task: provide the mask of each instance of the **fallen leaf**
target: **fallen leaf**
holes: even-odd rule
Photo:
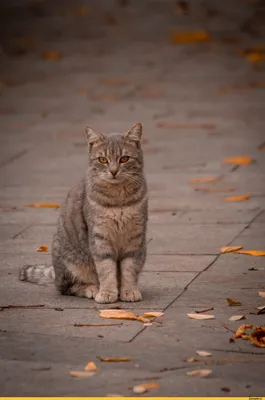
[[[186,360],[188,362],[195,362],[199,360],[195,357],[191,357]]]
[[[212,375],[212,370],[208,369],[199,369],[201,370],[197,370],[189,371],[187,372],[186,375],[191,376],[202,377],[206,377],[210,375],[211,373]]]
[[[226,393],[228,393],[232,390],[230,388],[226,387],[222,387],[221,390]]]
[[[223,88],[218,89],[217,93],[227,93],[235,91],[241,91],[253,89],[265,87],[265,82],[252,82],[246,85],[238,85],[222,87]]]
[[[60,208],[61,206],[61,204],[55,203],[35,203],[31,204],[27,204],[26,207],[43,208]]]
[[[245,331],[248,329],[252,329],[253,325],[241,325],[237,330],[235,333],[234,337],[236,338],[240,338],[244,335],[246,335]]]
[[[206,357],[212,356],[212,353],[211,352],[203,351],[196,351],[196,352],[199,356]]]
[[[88,362],[85,367],[84,370],[87,371],[95,371],[99,370],[99,369],[94,362]]]
[[[35,250],[38,252],[48,252],[48,246],[44,245],[41,246]]]
[[[255,345],[258,347],[260,347],[265,348],[265,326],[259,326],[261,327],[257,327],[251,332],[250,337],[250,341]]]
[[[216,126],[213,124],[189,124],[177,123],[166,121],[157,121],[156,126],[156,127],[161,128],[183,129],[208,129],[210,130],[215,129]]]
[[[228,202],[238,202],[245,201],[249,200],[250,196],[247,194],[243,195],[240,195],[228,197],[224,198],[223,201]]]
[[[253,163],[253,159],[251,157],[247,156],[242,156],[238,157],[226,158],[224,161],[224,163],[239,165],[251,165],[249,164]]]
[[[226,44],[234,44],[239,42],[239,39],[234,37],[225,37],[221,38],[221,41]]]
[[[175,15],[185,15],[189,14],[189,6],[187,2],[185,1],[178,1],[177,5],[172,10]]]
[[[62,54],[60,52],[56,51],[47,51],[42,54],[42,58],[47,61],[57,61],[61,59],[62,58]]]
[[[265,251],[259,250],[241,250],[237,251],[237,254],[241,254],[255,256],[265,256]]]
[[[215,316],[213,315],[203,314],[205,315],[199,314],[195,314],[189,313],[187,314],[189,318],[194,319],[200,320],[215,319]]]
[[[232,338],[230,338],[229,341],[230,343],[234,343],[236,341]]]
[[[261,292],[260,290],[259,295],[260,297],[264,297],[265,299],[265,292]]]
[[[151,389],[159,388],[159,384],[155,382],[152,382],[148,383],[144,383],[137,385],[133,387],[133,392],[136,394],[141,394],[147,392]]]
[[[191,178],[190,183],[207,183],[216,182],[220,180],[222,178],[220,177],[207,177],[203,178],[198,178],[192,179]]]
[[[105,310],[100,310],[100,317],[105,318],[116,319],[133,320],[137,320],[141,322],[145,323],[149,322],[149,320],[141,316],[137,315],[132,312],[124,310],[112,309],[109,309]]]
[[[227,298],[226,297],[227,303],[228,301],[229,306],[240,306],[241,304],[241,302],[232,300],[233,299]]]
[[[195,309],[195,313],[204,313],[215,309],[212,307],[210,308],[209,308],[197,311]]]
[[[124,357],[110,358],[106,358],[98,356],[97,358],[102,362],[127,362],[131,360],[133,358],[130,356]]]
[[[95,375],[95,372],[93,371],[78,371],[72,370],[74,371],[69,371],[69,373],[72,377],[83,378],[90,377]]]
[[[236,316],[232,316],[228,319],[231,321],[237,321],[242,320],[247,318],[243,315],[234,315]]]
[[[123,86],[129,84],[129,81],[127,79],[118,77],[106,77],[101,79],[101,83],[108,86]]]
[[[224,193],[234,192],[236,190],[233,188],[226,188],[210,187],[197,187],[193,188],[194,191],[207,192]]]
[[[227,246],[223,247],[220,249],[220,253],[226,253],[235,252],[243,248],[243,246]]]
[[[78,6],[80,7],[77,7],[76,11],[76,15],[82,17],[88,14],[88,8],[87,8],[83,6]]]
[[[265,151],[265,142],[262,143],[262,144],[258,146],[258,149],[262,151]]]
[[[252,51],[245,55],[246,60],[252,63],[256,63],[263,62],[265,61],[265,54],[263,52],[259,51]]]
[[[164,315],[164,313],[162,312],[157,312],[153,311],[155,312],[148,312],[144,313],[144,317],[148,317],[146,318],[153,317],[160,317]]]
[[[171,39],[173,44],[188,44],[195,43],[208,42],[212,39],[211,38],[208,32],[201,30],[196,31],[184,32],[173,29],[171,32]]]
[[[258,311],[259,310],[257,314],[257,315],[264,314],[265,312],[265,306],[260,306],[262,307],[257,307]]]
[[[145,323],[142,325],[148,327],[153,325],[152,322],[146,322],[148,323]]]

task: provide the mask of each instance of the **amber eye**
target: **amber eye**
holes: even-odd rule
[[[129,160],[129,156],[124,156],[120,158],[120,163],[125,163]]]
[[[105,157],[99,157],[98,159],[101,164],[107,164],[108,163],[108,159]]]

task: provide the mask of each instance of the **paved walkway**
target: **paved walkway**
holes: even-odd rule
[[[258,291],[265,291],[264,258],[232,253],[219,255],[221,246],[242,245],[246,249],[265,250],[265,152],[260,147],[265,140],[265,67],[263,62],[251,63],[238,51],[264,44],[264,7],[260,1],[190,1],[188,9],[176,8],[174,1],[85,1],[73,7],[74,2],[30,1],[5,1],[0,29],[2,38],[1,59],[0,234],[1,270],[0,306],[40,305],[37,309],[5,308],[0,312],[0,395],[48,396],[133,395],[132,387],[143,382],[157,382],[160,387],[147,393],[156,396],[264,396],[265,350],[241,339],[232,342],[233,332],[242,323],[264,325],[264,315],[257,315],[257,307],[265,304]],[[50,247],[58,212],[53,209],[37,209],[25,207],[28,203],[61,203],[73,183],[82,175],[86,165],[86,150],[83,133],[86,122],[102,131],[125,131],[137,121],[143,122],[146,168],[150,197],[148,261],[140,281],[144,300],[137,304],[115,304],[140,314],[149,311],[164,311],[164,315],[148,327],[137,321],[121,321],[122,326],[76,327],[70,325],[120,322],[99,318],[100,306],[89,300],[59,296],[53,288],[18,282],[18,272],[23,263],[50,262],[50,253],[35,253],[40,244]],[[205,43],[173,45],[170,29],[189,30],[209,30],[212,40]],[[69,370],[82,370],[88,361],[94,361],[101,368],[97,375],[82,379],[70,377]],[[250,156],[254,162],[246,166],[223,164],[225,157]],[[213,320],[191,320],[186,313],[212,308]],[[212,374],[206,378],[188,376],[186,372],[203,368],[212,369]],[[102,363],[96,357],[133,357],[130,362]],[[250,194],[249,200],[240,202],[223,202],[224,197]],[[190,183],[190,179],[219,177],[218,182]],[[246,315],[246,321],[230,322],[232,315]],[[241,302],[241,306],[228,307],[226,297]],[[198,349],[213,353],[206,359],[195,354]],[[195,356],[201,360],[192,364],[186,359]],[[262,59],[262,51],[247,56]]]

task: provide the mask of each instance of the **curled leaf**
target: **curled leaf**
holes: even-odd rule
[[[251,332],[250,337],[250,341],[255,345],[258,347],[260,347],[265,348],[265,326],[259,326],[261,327],[257,327]]]
[[[221,253],[225,253],[236,252],[244,247],[242,246],[228,246],[226,247],[222,247],[220,250]]]
[[[227,298],[226,297],[227,303],[228,301],[229,306],[240,306],[241,304],[241,302],[232,300],[233,299]]]
[[[185,374],[189,376],[202,377],[206,377],[212,374],[212,370],[208,369],[199,369],[201,370],[197,370],[189,371]]]
[[[149,383],[144,383],[137,385],[133,387],[133,392],[136,394],[141,394],[146,392],[150,390],[151,389],[159,388],[159,384],[155,382],[151,382]]]
[[[97,371],[99,369],[94,362],[88,362],[85,367],[84,370],[87,371]]]
[[[69,373],[72,377],[83,378],[90,377],[95,375],[95,372],[93,371],[78,371],[72,370],[74,371],[69,371]]]
[[[247,318],[243,315],[234,315],[236,316],[232,316],[228,319],[231,321],[237,321],[242,320]]]
[[[245,201],[249,200],[250,196],[247,194],[243,195],[240,195],[228,197],[224,198],[223,201],[228,202],[238,202]]]
[[[257,315],[264,314],[265,314],[265,306],[260,306],[262,307],[258,307],[256,308],[260,311],[258,311]]]
[[[27,204],[26,207],[41,208],[60,208],[61,206],[61,204],[55,203],[34,203],[30,204]]]
[[[48,246],[44,245],[41,246],[35,250],[38,252],[48,252]]]
[[[141,322],[145,323],[149,322],[149,320],[141,316],[139,316],[130,311],[115,309],[107,309],[105,310],[100,310],[100,317],[105,318],[116,319],[133,320],[137,320]]]
[[[250,165],[253,161],[253,159],[251,157],[247,156],[241,156],[239,157],[235,157],[227,158],[223,161],[226,163],[238,165]]]
[[[106,358],[98,356],[97,358],[102,362],[127,362],[131,360],[133,358],[130,356],[124,357],[110,358]]]
[[[197,354],[200,356],[204,357],[208,357],[212,355],[212,353],[211,352],[203,351],[196,351],[196,355]]]
[[[208,32],[201,30],[196,31],[184,32],[178,31],[173,29],[171,32],[171,39],[173,44],[188,44],[195,43],[208,42],[212,39],[211,38]]]
[[[163,316],[165,314],[162,312],[146,312],[145,314],[144,312],[144,317],[148,317],[146,318],[153,317],[157,317],[155,318]]]
[[[237,330],[235,333],[234,337],[237,338],[241,338],[242,336],[246,335],[246,330],[248,329],[252,329],[253,325],[241,325]]]
[[[260,297],[264,297],[265,299],[265,292],[261,292],[260,290],[259,295]]]
[[[237,254],[241,254],[255,256],[265,256],[265,251],[259,250],[241,250],[237,251]]]
[[[205,314],[201,315],[203,314],[194,313],[196,314],[190,313],[187,314],[189,318],[193,319],[202,320],[215,319],[215,316],[213,315]]]

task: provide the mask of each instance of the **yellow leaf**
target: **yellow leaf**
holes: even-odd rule
[[[239,165],[250,165],[253,161],[253,159],[251,157],[247,156],[242,156],[238,157],[226,158],[224,161],[225,163]]]
[[[95,375],[95,372],[93,371],[76,371],[72,370],[74,371],[69,371],[69,373],[72,377],[83,378],[90,377]]]
[[[208,357],[212,355],[212,353],[211,352],[203,351],[196,351],[196,353],[200,356],[204,357]]]
[[[100,357],[99,355],[98,359],[103,362],[126,362],[131,360],[132,358],[131,356],[125,357],[112,358],[108,358]]]
[[[202,377],[206,377],[210,375],[211,373],[212,375],[212,370],[208,369],[199,369],[201,370],[197,370],[189,371],[185,374],[189,376]]]
[[[208,32],[202,30],[186,32],[182,32],[174,29],[171,32],[171,39],[173,44],[188,44],[195,43],[208,42],[212,39],[211,38]]]
[[[155,382],[151,382],[149,383],[144,383],[137,385],[133,387],[133,392],[136,394],[141,394],[146,392],[150,390],[151,389],[159,388],[159,384]]]
[[[94,362],[88,362],[85,367],[84,370],[87,371],[97,371],[99,369]]]
[[[228,319],[231,321],[237,321],[242,320],[247,318],[243,315],[234,315],[236,316],[232,316]]]
[[[222,247],[220,250],[220,253],[225,253],[236,252],[244,247],[242,246],[224,246],[226,247]]]
[[[157,121],[156,126],[156,127],[161,128],[181,129],[207,129],[211,130],[215,129],[216,125],[212,124],[191,124],[179,123],[167,121]]]
[[[238,202],[245,201],[249,200],[250,196],[247,194],[243,195],[240,195],[228,197],[224,198],[223,201],[228,202]]]
[[[265,292],[261,292],[260,290],[259,295],[259,296],[265,298]]]
[[[241,337],[246,335],[245,332],[248,329],[252,329],[253,325],[241,325],[237,330],[234,336],[236,338],[241,338]]]
[[[55,203],[34,203],[33,204],[29,204],[25,205],[28,207],[41,208],[60,208],[61,206],[61,204]]]
[[[41,246],[35,250],[38,252],[48,252],[48,246],[44,245]]]
[[[216,182],[220,180],[222,178],[220,177],[207,177],[203,178],[199,178],[191,179],[190,182],[193,183],[207,183]]]
[[[235,253],[240,254],[255,256],[265,256],[265,251],[259,250],[240,250]]]
[[[260,347],[265,348],[265,326],[259,326],[261,327],[257,327],[251,332],[250,337],[249,336],[251,342],[258,347]]]
[[[146,318],[153,317],[160,317],[164,315],[164,313],[162,312],[157,312],[153,311],[155,312],[148,312],[144,313],[144,317],[148,317]]]
[[[200,320],[215,319],[215,316],[213,315],[205,314],[201,314],[195,313],[197,314],[189,313],[187,314],[189,318],[194,319]]]
[[[240,306],[241,304],[241,302],[232,300],[233,299],[227,298],[226,297],[227,303],[228,301],[229,306]]]
[[[49,61],[57,61],[61,59],[62,58],[62,54],[60,52],[56,51],[47,51],[43,53],[42,56],[43,59]]]
[[[103,318],[117,319],[132,320],[137,320],[144,323],[149,322],[149,320],[140,316],[137,315],[132,312],[124,310],[110,309],[106,309],[108,310],[100,310],[100,316]]]

